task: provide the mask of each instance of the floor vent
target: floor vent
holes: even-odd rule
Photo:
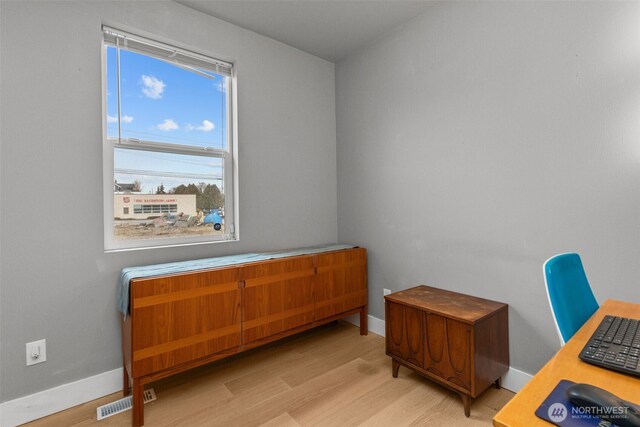
[[[123,412],[132,408],[132,396],[128,396],[124,398],[108,404],[101,406],[97,408],[97,420],[101,420],[116,414]],[[154,390],[155,389],[151,388],[144,391],[143,395],[143,399],[145,404],[152,401],[156,400],[156,395]]]

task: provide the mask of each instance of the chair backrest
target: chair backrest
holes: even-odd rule
[[[579,255],[575,253],[567,253],[553,256],[545,262],[543,268],[547,295],[561,344],[564,345],[574,334],[591,316],[599,307],[589,284]]]

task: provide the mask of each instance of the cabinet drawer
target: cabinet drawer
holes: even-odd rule
[[[243,271],[243,276],[245,283],[243,298],[243,343],[246,344],[313,322],[313,301],[314,265],[312,256],[301,256],[292,258],[275,260],[244,266]]]
[[[424,320],[424,329],[426,333],[426,347],[424,363],[424,369],[429,372],[449,382],[467,390],[471,390],[471,330],[468,324],[431,313],[425,313]]]
[[[234,268],[220,270],[155,278],[134,279],[131,286],[132,302],[131,320],[133,325],[132,352],[133,377],[137,377],[198,359],[208,355],[236,347],[241,344],[241,291],[238,286],[239,269]]]
[[[341,251],[325,254],[318,254],[317,259],[317,270],[315,288],[315,299],[314,316],[316,320],[332,316],[336,314],[367,305],[368,296],[367,291],[367,275],[366,250],[359,248],[347,251]]]
[[[387,348],[387,353],[395,355],[402,359],[419,367],[424,367],[424,313],[420,310],[391,302],[386,302]]]

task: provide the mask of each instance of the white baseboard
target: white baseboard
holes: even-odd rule
[[[385,321],[370,315],[368,315],[368,330],[373,333],[374,333],[383,337],[385,336]],[[358,327],[360,326],[360,321],[359,314],[355,314],[342,319]]]
[[[532,375],[528,373],[509,366],[508,372],[503,377],[501,386],[506,389],[517,393],[532,377]],[[368,323],[369,331],[376,334],[385,337],[385,321],[370,315],[368,317]],[[344,318],[344,320],[359,327],[359,315],[357,314]]]
[[[122,368],[103,373],[6,402],[0,404],[0,425],[4,427],[12,427],[38,419],[55,413],[122,390],[122,383],[123,375]],[[533,376],[528,373],[511,367],[502,379],[502,387],[517,393]],[[370,315],[368,319],[369,332],[385,337],[385,321]],[[359,326],[359,315],[356,314],[345,318],[347,322]]]
[[[122,390],[123,370],[120,368],[36,393],[9,401],[0,404],[0,425],[4,427],[12,427],[38,419],[52,414]]]
[[[501,386],[504,388],[517,393],[526,385],[528,381],[532,379],[533,375],[515,368],[510,367],[508,372],[502,377],[502,382]]]

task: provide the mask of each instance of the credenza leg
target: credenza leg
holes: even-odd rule
[[[501,378],[498,378],[494,383],[495,387],[498,389],[502,388],[501,387]]]
[[[465,417],[470,417],[470,410],[471,400],[470,396],[467,395],[462,393],[459,393],[460,396],[462,400],[464,409]]]
[[[144,423],[144,406],[143,397],[144,387],[141,383],[139,378],[134,378],[133,380],[132,395],[133,393],[132,422],[132,427],[141,427]]]
[[[130,393],[130,389],[129,378],[128,373],[126,367],[123,366],[123,396],[127,397]]]
[[[398,376],[398,375],[400,364],[395,358],[392,358],[392,374],[393,378],[397,378]]]
[[[368,311],[366,306],[364,306],[360,311],[360,335],[368,335]]]

